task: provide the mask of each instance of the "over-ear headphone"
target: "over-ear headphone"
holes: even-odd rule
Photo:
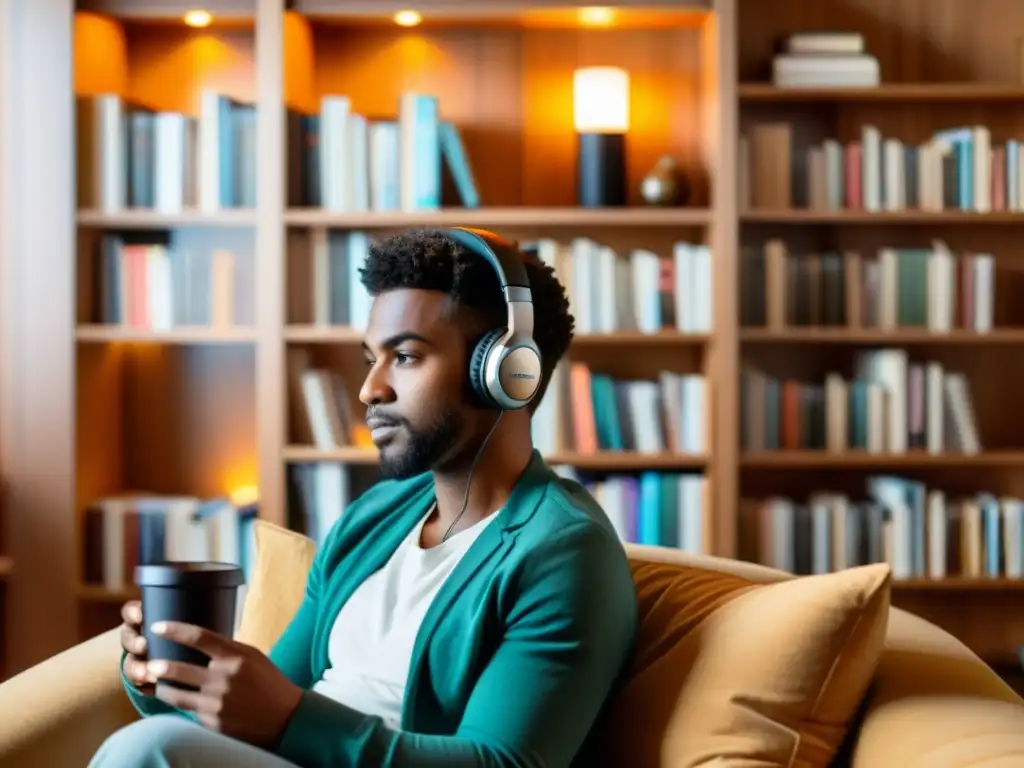
[[[507,326],[487,331],[476,344],[470,356],[469,379],[472,390],[486,406],[503,410],[516,410],[527,406],[537,393],[541,378],[541,354],[533,338],[534,317],[531,291],[525,265],[516,247],[497,235],[485,230],[465,228],[452,228],[444,232],[451,239],[488,263],[497,275],[507,306]]]

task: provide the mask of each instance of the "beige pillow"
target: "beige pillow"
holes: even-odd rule
[[[236,639],[268,653],[297,611],[304,597],[306,582],[316,551],[316,544],[306,536],[262,520],[253,522],[255,538],[256,559],[246,594],[242,614],[236,634]]]
[[[631,565],[639,599],[640,624],[633,663],[621,687],[609,703],[607,723],[601,727],[601,753],[609,764],[635,768],[716,766],[741,768],[826,768],[833,759],[878,664],[885,636],[890,600],[890,568],[881,564],[762,585],[735,575],[683,565],[635,561]]]

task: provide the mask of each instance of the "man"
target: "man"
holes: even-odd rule
[[[624,551],[603,511],[581,487],[552,473],[531,445],[530,417],[572,339],[573,323],[565,293],[551,269],[490,234],[465,229],[401,233],[374,247],[361,278],[374,300],[364,346],[368,371],[360,392],[385,479],[351,505],[330,532],[309,574],[306,599],[268,658],[252,648],[188,625],[163,626],[165,636],[192,646],[212,657],[208,668],[146,659],[138,602],[125,606],[123,674],[129,696],[144,718],[111,736],[95,756],[92,766],[248,766],[255,768],[369,766],[558,767],[584,763],[588,737],[631,652],[637,621],[635,592]],[[162,685],[157,695],[150,687],[157,678],[192,685],[195,691]],[[499,270],[510,283],[503,292]]]

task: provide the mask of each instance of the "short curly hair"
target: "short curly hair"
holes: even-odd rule
[[[496,275],[487,263],[438,229],[416,229],[393,235],[371,244],[369,257],[360,272],[362,283],[371,296],[398,289],[419,289],[440,291],[447,294],[460,304],[478,314],[487,328],[504,327],[507,321],[504,299]],[[543,398],[555,367],[567,351],[573,339],[574,319],[570,313],[568,295],[551,267],[530,254],[523,255],[531,289],[534,312],[534,338],[542,357],[541,379],[537,395],[527,407],[532,414]]]

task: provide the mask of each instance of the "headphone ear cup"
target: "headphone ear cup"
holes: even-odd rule
[[[481,404],[490,407],[498,407],[488,390],[485,379],[486,361],[491,350],[503,334],[504,330],[494,330],[485,334],[476,344],[470,357],[469,370],[469,378],[470,388]]]

